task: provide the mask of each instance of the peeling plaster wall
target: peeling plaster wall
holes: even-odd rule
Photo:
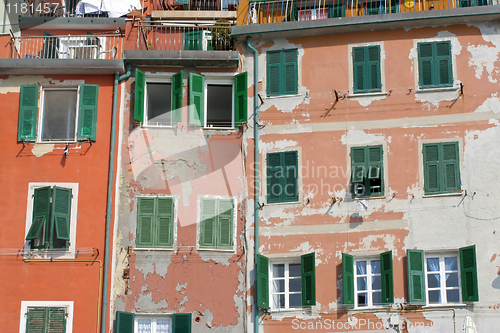
[[[388,30],[282,39],[277,32],[265,39],[252,37],[252,43],[259,52],[259,95],[265,100],[258,110],[262,127],[259,132],[260,186],[259,204],[266,203],[259,212],[260,218],[259,253],[272,259],[298,256],[314,251],[316,255],[316,306],[298,311],[261,313],[260,332],[318,331],[323,332],[397,330],[389,324],[389,312],[355,314],[356,310],[347,311],[342,304],[342,252],[359,257],[372,256],[391,250],[393,254],[395,311],[408,301],[406,249],[418,249],[429,251],[457,251],[461,247],[476,244],[479,285],[479,301],[455,308],[455,317],[451,310],[431,308],[400,312],[399,324],[409,332],[460,332],[466,315],[470,316],[480,332],[498,326],[498,300],[500,296],[500,248],[498,236],[500,225],[500,180],[497,166],[500,162],[500,103],[498,95],[500,24],[488,22],[467,26],[425,27],[407,30]],[[458,141],[460,148],[461,194],[431,197],[424,195],[422,149],[424,142]],[[348,98],[350,72],[348,45],[383,42],[385,69],[385,95],[357,98]],[[454,85],[451,90],[417,91],[418,86],[416,42],[426,40],[451,40],[454,66]],[[383,145],[384,196],[376,199],[353,200],[350,193],[350,146]],[[299,202],[268,205],[266,197],[266,153],[284,150],[297,150],[299,155]],[[299,96],[266,98],[266,51],[284,48],[299,48]],[[253,133],[245,133],[245,143],[248,196],[247,207],[253,207],[253,151]],[[253,331],[254,273],[253,252],[248,250],[247,331]],[[252,73],[253,55],[243,43],[241,50],[244,57],[243,69]],[[247,209],[246,220],[248,245],[253,246],[253,213]]]

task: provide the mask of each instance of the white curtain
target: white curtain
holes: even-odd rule
[[[138,322],[138,332],[136,333],[152,333],[152,324],[151,319],[140,319],[136,322]]]
[[[366,275],[366,261],[360,261],[356,262],[357,269],[358,275]],[[362,278],[365,284],[365,291],[366,289],[367,282],[367,278],[366,276],[362,277]],[[358,287],[358,292],[359,290],[359,285]]]
[[[431,279],[435,279],[437,283],[438,286],[441,287],[440,281],[440,277],[439,272],[440,271],[439,266],[439,258],[428,258],[427,260],[428,272],[435,272],[438,274],[431,274],[430,277]],[[441,293],[439,293],[439,297],[438,301],[440,304],[441,300]]]
[[[156,332],[154,333],[167,333],[169,332],[169,328],[170,322],[169,320],[157,320],[156,325]]]

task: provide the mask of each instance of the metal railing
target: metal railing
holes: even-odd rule
[[[116,59],[121,59],[123,48],[123,37],[120,35],[94,35],[88,34],[88,35],[44,36],[20,37],[12,37],[12,58],[19,59]]]
[[[107,17],[107,13],[101,11],[97,8],[88,4],[86,5],[80,0],[25,0],[17,4],[11,4],[11,7],[16,6],[15,11],[24,17],[101,17]]]
[[[454,8],[492,5],[494,0],[319,0],[315,1],[291,0],[285,0],[281,1],[273,0],[250,0],[248,8],[248,17],[247,24],[256,24],[323,19],[327,18],[346,17],[386,14],[410,12]]]
[[[172,1],[164,0],[151,0],[152,10],[194,10],[217,11],[231,11],[236,10],[239,4],[240,0],[176,0]]]
[[[217,21],[217,22],[203,26],[193,24],[157,22],[153,23],[145,22],[139,22],[139,31],[137,43],[138,50],[201,50],[205,51],[220,50],[224,51],[235,50],[235,42],[231,35],[231,28],[233,24],[227,21]]]

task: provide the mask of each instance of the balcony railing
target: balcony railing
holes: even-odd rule
[[[248,7],[248,17],[246,24],[256,24],[323,19],[327,18],[346,17],[386,14],[443,9],[491,5],[493,0],[370,0],[316,0],[318,1],[286,0],[281,1],[273,0],[250,0]]]
[[[12,58],[17,59],[114,59],[121,59],[123,47],[123,37],[119,35],[95,35],[90,34],[77,36],[72,35],[60,36],[54,36],[50,35],[12,38]]]
[[[227,21],[219,21],[214,24],[203,26],[193,24],[165,22],[157,22],[151,23],[142,21],[139,25],[139,31],[137,45],[139,50],[179,50],[224,51],[235,50],[235,44],[231,34],[231,27],[233,24]]]
[[[240,0],[151,0],[152,10],[189,10],[224,11],[232,11],[237,9]]]

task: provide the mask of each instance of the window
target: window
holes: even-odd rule
[[[267,203],[296,202],[299,200],[298,183],[298,155],[297,151],[290,151],[286,152],[271,153],[267,154]]]
[[[78,87],[42,87],[42,107],[38,107],[39,98],[38,98],[40,87],[37,85],[25,85],[21,86],[18,130],[18,141],[58,142],[96,140],[97,106],[98,108],[98,85],[83,84]]]
[[[267,96],[274,96],[296,94],[298,93],[298,77],[297,54],[297,49],[273,51],[267,52]]]
[[[473,302],[479,300],[478,293],[477,268],[476,259],[475,245],[467,247],[460,248],[458,252],[450,252],[446,253],[434,252],[426,252],[419,250],[407,250],[407,261],[409,297],[410,304],[436,305],[451,304],[455,304],[463,302]]]
[[[342,254],[343,304],[347,306],[362,307],[373,307],[394,303],[393,280],[392,251],[388,251],[375,258],[360,258],[355,260],[352,255],[346,254]]]
[[[300,259],[272,260],[271,265],[268,258],[258,254],[257,269],[258,280],[257,285],[258,302],[259,307],[268,308],[270,304],[272,310],[285,310],[300,309],[301,307],[312,306],[316,304],[315,295],[315,252],[304,255],[302,255]]]
[[[136,68],[135,92],[134,109],[134,119],[146,126],[171,126],[176,123],[182,121],[183,78],[183,71],[178,72],[172,76],[171,80],[167,80],[159,78],[146,78],[145,74]]]
[[[199,248],[204,249],[216,249],[233,250],[234,246],[234,230],[235,224],[234,222],[235,218],[234,201],[233,199],[211,198],[201,198],[201,219],[199,241]]]
[[[374,46],[354,47],[352,49],[353,65],[353,93],[356,94],[381,92],[381,77],[380,54],[380,45],[372,45]]]
[[[190,110],[189,123],[193,125],[197,125],[205,127],[227,127],[231,128],[242,124],[247,121],[247,71],[236,75],[233,77],[214,76],[206,78],[204,75],[190,73],[189,86],[189,100]]]
[[[137,231],[136,244],[138,248],[170,248],[173,246],[175,221],[174,216],[174,201],[172,198],[160,197],[138,197],[138,210]]]
[[[192,319],[191,313],[164,315],[136,315],[132,313],[117,311],[116,316],[116,333],[191,333]]]
[[[78,184],[39,184],[30,184],[30,188],[28,200],[26,240],[26,248],[31,250],[50,249],[68,251],[66,250],[74,251],[74,247],[76,222],[76,208],[78,189]]]
[[[453,85],[452,59],[451,56],[451,45],[450,41],[441,41],[435,42],[418,43],[419,88],[424,89],[429,88],[450,87]]]
[[[439,194],[460,192],[461,188],[460,181],[459,145],[458,142],[445,142],[443,143],[438,143],[424,144],[423,147],[424,173],[424,190],[425,194]]]
[[[352,175],[351,179],[352,187],[351,191],[353,197],[365,197],[384,196],[384,181],[383,158],[383,148],[381,144],[380,146],[351,147],[351,169]]]
[[[66,302],[34,301],[22,301],[21,306],[21,310],[20,333],[72,333],[73,303],[72,301]]]

